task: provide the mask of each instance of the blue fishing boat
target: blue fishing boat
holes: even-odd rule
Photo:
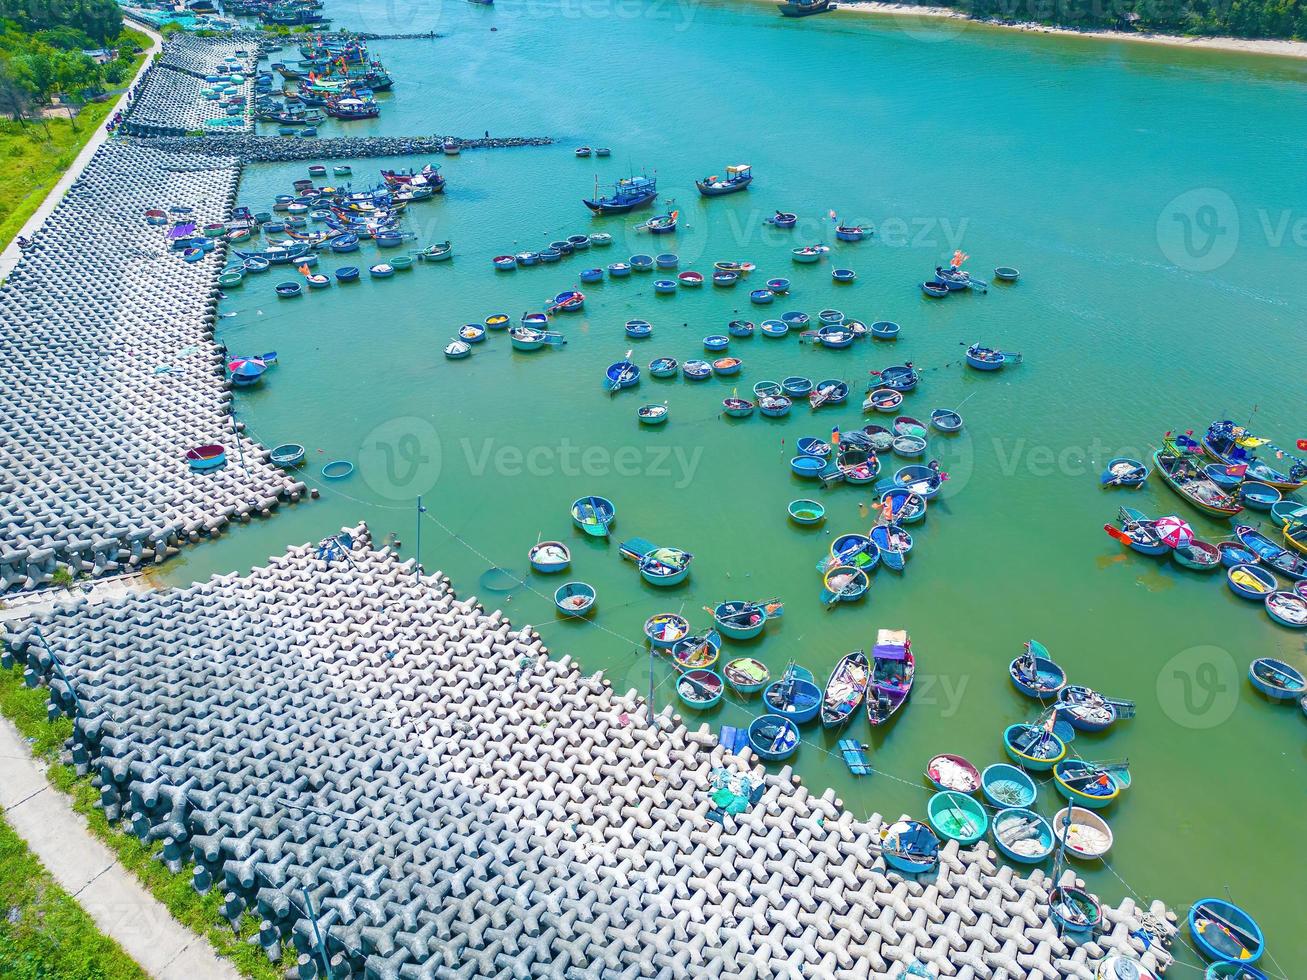
[[[788,293],[792,282],[788,278],[780,277],[770,279],[766,281],[766,288],[776,295],[783,295]]]
[[[750,416],[753,412],[755,407],[752,401],[734,396],[723,399],[723,412],[727,417],[741,418]]]
[[[929,298],[942,298],[948,296],[949,290],[947,286],[937,282],[928,280],[920,283],[920,288],[923,294]]]
[[[983,805],[967,794],[953,791],[943,791],[934,794],[928,801],[927,808],[928,820],[937,833],[945,838],[958,841],[962,845],[974,844],[982,838],[989,825],[988,816]]]
[[[944,408],[939,408],[932,411],[930,417],[930,425],[939,431],[946,433],[954,433],[960,431],[963,427],[963,418],[959,413],[953,410]]]
[[[280,468],[289,469],[300,465],[304,460],[306,453],[305,447],[300,444],[289,443],[276,446],[269,452],[269,461]]]
[[[841,325],[835,324],[828,324],[820,328],[817,333],[817,338],[821,345],[830,349],[845,349],[851,346],[855,338],[853,334]]]
[[[678,268],[679,264],[679,256],[675,253],[660,253],[655,258],[655,264],[658,269],[671,270]]]
[[[783,395],[765,395],[760,397],[757,404],[761,414],[766,417],[777,418],[788,415],[792,406],[792,400]]]
[[[788,311],[781,314],[781,320],[787,324],[791,330],[797,330],[801,331],[806,330],[810,323],[810,318],[807,314],[800,311]]]
[[[1019,364],[1023,356],[1018,353],[1006,352],[973,343],[965,352],[966,361],[969,366],[979,371],[995,371],[1000,370],[1010,364]]]
[[[776,211],[774,215],[770,218],[766,219],[765,223],[779,228],[790,229],[795,227],[798,219],[797,214],[788,212]]]
[[[813,390],[813,382],[806,377],[790,376],[783,379],[781,383],[784,394],[793,399],[797,399],[808,396]]]
[[[678,274],[677,278],[678,282],[682,288],[697,288],[702,286],[704,276],[700,273],[692,270],[688,270]]]
[[[1020,807],[1011,807],[1000,810],[993,819],[992,837],[998,850],[1011,860],[1026,864],[1039,863],[1050,856],[1055,846],[1055,840],[1052,828],[1044,818],[1028,808]]]
[[[796,524],[805,525],[815,525],[821,523],[825,518],[825,506],[818,502],[804,497],[790,502],[787,509],[790,517]]]
[[[604,270],[601,268],[593,268],[582,270],[579,277],[582,284],[589,284],[602,281],[604,277]]]
[[[680,669],[704,668],[713,666],[720,656],[721,640],[720,635],[714,630],[702,635],[687,636],[677,641],[671,648],[671,657]]]
[[[1307,523],[1307,505],[1290,500],[1281,500],[1271,506],[1270,511],[1273,520],[1279,525],[1283,527],[1295,522],[1300,523]]]
[[[1142,461],[1127,457],[1115,457],[1108,462],[1100,477],[1100,485],[1107,486],[1139,487],[1143,485],[1148,475],[1148,470]]]
[[[1245,506],[1251,509],[1262,511],[1269,511],[1273,505],[1280,502],[1282,498],[1281,492],[1271,485],[1253,481],[1244,481],[1237,487],[1240,498]]]
[[[1054,785],[1058,792],[1073,804],[1092,809],[1101,809],[1111,804],[1120,795],[1121,787],[1111,776],[1108,770],[1099,764],[1082,759],[1066,758],[1054,764]]]
[[[1237,564],[1227,570],[1227,583],[1232,592],[1241,597],[1253,601],[1264,602],[1267,596],[1278,589],[1278,583],[1273,574],[1260,566],[1249,564]]]
[[[594,197],[581,202],[595,214],[619,214],[650,205],[657,197],[656,178],[644,176],[633,177],[619,179],[614,185],[612,194],[601,198],[598,193],[598,181],[596,180]]]
[[[1096,732],[1105,730],[1117,721],[1122,703],[1107,698],[1090,688],[1082,685],[1067,685],[1057,693],[1057,717],[1066,719],[1075,731]]]
[[[678,548],[666,547],[649,547],[639,555],[637,562],[641,577],[650,584],[661,587],[669,587],[679,584],[685,580],[689,573],[693,555]],[[631,542],[625,542],[621,547],[624,555]],[[645,543],[642,539],[633,539]]]
[[[1101,922],[1102,916],[1100,905],[1094,897],[1082,889],[1067,885],[1059,885],[1050,889],[1049,905],[1051,918],[1061,932],[1076,935],[1091,935]]]
[[[283,298],[292,298],[299,297],[302,293],[302,288],[300,283],[291,281],[279,283],[275,286],[275,292],[278,297]]]
[[[790,463],[792,471],[799,477],[809,479],[817,479],[830,465],[826,459],[817,456],[807,455],[800,455],[791,459]]]
[[[1270,699],[1287,701],[1300,699],[1307,691],[1307,680],[1301,672],[1283,661],[1272,658],[1259,658],[1251,662],[1249,669],[1249,680],[1254,688]]]
[[[724,636],[739,640],[748,640],[757,637],[763,630],[769,618],[779,617],[783,608],[781,604],[773,601],[763,602],[755,602],[747,600],[727,600],[716,605],[713,610],[714,625]]]
[[[343,234],[332,239],[329,243],[330,250],[337,253],[345,253],[357,251],[359,247],[359,239],[357,235],[351,234]]]
[[[1220,463],[1211,463],[1202,467],[1202,474],[1222,489],[1227,491],[1234,490],[1242,483],[1244,470],[1242,466],[1230,466]]]
[[[832,278],[835,283],[840,284],[849,284],[855,281],[857,277],[853,270],[841,268],[832,269]]]
[[[797,726],[791,719],[775,714],[766,714],[750,722],[748,730],[748,737],[750,745],[759,757],[767,761],[778,761],[789,757],[797,750],[800,738]]]
[[[510,324],[510,319],[508,315],[504,313],[495,313],[486,317],[484,321],[484,326],[489,330],[497,331],[507,329]],[[542,324],[548,321],[542,320]]]
[[[1298,589],[1292,592],[1276,590],[1265,597],[1265,608],[1268,615],[1272,620],[1288,628],[1299,629],[1307,628],[1307,591],[1304,587],[1304,583],[1299,583]]]
[[[1065,758],[1068,749],[1064,741],[1043,725],[1021,723],[1008,726],[1003,732],[1004,749],[1012,761],[1027,771],[1038,772],[1048,771]]]
[[[840,602],[856,602],[864,597],[870,586],[870,577],[863,569],[849,565],[835,565],[825,572],[819,598],[823,605],[828,608]]]
[[[849,720],[863,702],[869,678],[869,662],[864,650],[855,650],[844,656],[833,668],[823,692],[821,715],[823,727],[830,728],[842,726]]]
[[[528,553],[528,559],[532,568],[539,573],[550,574],[565,570],[570,566],[571,556],[570,551],[565,544],[559,541],[542,541],[531,547]]]
[[[1238,542],[1223,541],[1216,544],[1220,557],[1221,564],[1228,568],[1241,564],[1258,564],[1259,556],[1254,552]]]
[[[871,336],[876,339],[885,341],[896,340],[902,330],[899,324],[891,321],[875,321],[870,325],[869,330]]]
[[[674,210],[668,213],[652,217],[638,227],[655,234],[666,234],[675,232],[678,222],[679,212]]]
[[[817,384],[808,394],[809,405],[814,410],[823,406],[830,406],[842,404],[846,400],[848,392],[848,384],[837,379],[825,379]]]
[[[686,379],[694,381],[700,381],[709,378],[712,374],[712,366],[709,362],[698,359],[692,359],[686,361],[682,366],[682,372]]]
[[[551,247],[546,247],[537,253],[538,258],[541,263],[550,264],[557,262],[561,259],[563,253],[558,249]],[[609,267],[610,276],[615,274],[611,265]]]
[[[1138,553],[1153,556],[1165,554],[1170,548],[1162,539],[1156,527],[1156,521],[1148,518],[1139,510],[1129,507],[1121,507],[1117,518],[1122,528],[1118,530],[1110,525],[1104,525],[1111,535],[1119,540],[1124,536],[1126,544]]]
[[[606,537],[615,518],[615,508],[611,501],[596,495],[577,499],[571,507],[572,522],[588,535],[596,537]]]
[[[715,271],[712,275],[712,282],[714,286],[722,288],[733,287],[739,279],[739,274],[734,272],[722,271]]]
[[[765,337],[773,339],[778,339],[783,338],[788,334],[789,326],[784,321],[773,319],[769,319],[761,322],[759,329]]]
[[[1231,467],[1247,467],[1241,475],[1249,479],[1267,484],[1281,491],[1293,491],[1307,484],[1307,462],[1277,448],[1265,439],[1254,436],[1248,429],[1229,420],[1212,422],[1203,438],[1201,446],[1208,456]],[[1274,455],[1276,467],[1254,453],[1259,449]]]
[[[335,270],[335,276],[338,282],[350,282],[357,281],[360,276],[360,271],[358,267],[350,266],[345,266]]]
[[[675,358],[667,357],[659,357],[650,362],[649,366],[649,370],[651,377],[658,378],[666,378],[675,376],[679,368],[679,363]]]
[[[1238,525],[1235,529],[1235,536],[1243,547],[1255,553],[1258,559],[1270,568],[1296,581],[1307,581],[1307,559],[1298,556],[1280,546],[1256,528],[1248,525]]]
[[[873,376],[877,377],[881,386],[901,393],[905,393],[915,389],[920,380],[920,376],[910,361],[900,365],[893,365],[878,372],[876,371],[871,372]]]
[[[632,387],[639,383],[640,373],[640,368],[629,359],[632,352],[628,351],[624,359],[609,366],[605,371],[606,385],[609,391],[613,392]]]
[[[633,339],[648,339],[652,334],[653,329],[651,324],[647,321],[638,319],[635,319],[626,321],[625,328],[625,332],[627,336]]]
[[[739,373],[743,362],[738,358],[729,356],[716,359],[711,363],[712,372],[720,377],[733,376]]]
[[[817,570],[823,572],[836,565],[853,566],[867,570],[874,568],[880,559],[879,548],[870,536],[856,532],[840,534],[835,538],[829,549],[829,556],[818,563]]]
[[[801,455],[814,456],[825,458],[829,457],[832,449],[831,444],[816,437],[806,436],[797,440],[796,447]]]
[[[1018,767],[1004,763],[996,763],[985,768],[981,774],[981,790],[990,803],[999,808],[1023,808],[1032,806],[1037,797],[1037,786],[1033,779]]]
[[[746,190],[753,178],[751,167],[746,164],[727,166],[725,178],[714,175],[695,181],[700,194],[707,197],[720,196]]]
[[[669,409],[666,403],[661,404],[649,404],[641,406],[637,411],[638,420],[642,425],[655,426],[660,425],[666,422],[669,416]]]
[[[653,286],[656,294],[665,295],[671,294],[676,292],[677,284],[675,280],[667,279],[659,279],[654,281]]]
[[[742,695],[747,696],[763,690],[770,681],[770,672],[762,662],[752,657],[737,657],[724,664],[722,674],[727,683]]]
[[[484,341],[486,334],[486,328],[480,324],[474,323],[468,323],[460,327],[458,334],[460,340],[470,343],[479,343]]]
[[[697,710],[707,710],[721,701],[724,693],[724,684],[722,676],[710,669],[698,668],[683,672],[676,680],[676,690],[678,698],[688,707]]]
[[[907,556],[913,547],[913,537],[899,525],[879,525],[871,530],[871,540],[879,547],[885,567],[894,571],[904,571]]]
[[[767,305],[772,303],[774,299],[774,295],[770,290],[763,288],[751,290],[750,297],[750,301],[756,305]]]
[[[471,345],[463,341],[459,341],[455,340],[445,346],[443,352],[447,359],[453,360],[464,359],[470,356],[472,351]]]
[[[939,862],[940,841],[933,831],[926,825],[912,819],[901,819],[881,831],[881,853],[888,865],[906,873],[921,873],[933,871]]]
[[[1065,670],[1053,660],[1047,649],[1040,643],[1032,639],[1026,642],[1023,653],[1010,663],[1009,672],[1013,685],[1022,693],[1029,697],[1050,701],[1054,700],[1066,684],[1067,676]]]
[[[393,276],[395,270],[393,266],[387,263],[378,263],[373,265],[369,269],[370,275],[375,278],[385,278]]]
[[[226,463],[225,449],[222,445],[210,444],[196,447],[186,451],[185,459],[190,469],[200,471],[219,468]]]
[[[605,247],[611,245],[613,241],[613,236],[607,233],[599,232],[588,235],[592,246],[597,247]]]
[[[1214,898],[1204,898],[1194,903],[1187,916],[1191,937],[1198,952],[1208,960],[1251,965],[1261,957],[1264,949],[1264,937],[1261,929],[1251,915],[1230,902]]]
[[[769,685],[764,692],[763,701],[767,710],[784,717],[797,724],[804,724],[817,716],[822,702],[822,690],[814,681],[810,672],[791,662],[780,679]]]
[[[655,263],[653,256],[641,253],[630,256],[628,259],[631,269],[636,272],[651,272]]]
[[[1272,980],[1267,974],[1253,967],[1230,961],[1209,964],[1204,974],[1204,980]]]
[[[896,524],[914,524],[924,519],[927,512],[927,503],[925,498],[911,489],[896,486],[886,489],[881,495],[882,512],[889,521]]]
[[[895,474],[893,480],[895,484],[917,494],[927,501],[934,499],[941,489],[944,478],[937,465],[910,464],[899,469]],[[900,444],[909,436],[896,436],[893,441],[894,451],[901,455],[908,455],[905,451],[911,448]],[[918,455],[924,450],[924,444],[916,451]],[[919,437],[916,437],[920,443],[925,441]]]
[[[729,337],[725,335],[708,335],[703,340],[703,346],[707,351],[714,352],[719,352],[725,350],[729,345]]]
[[[652,646],[656,649],[671,649],[681,640],[689,635],[689,625],[686,619],[677,614],[661,613],[649,618],[644,624],[643,631]]]

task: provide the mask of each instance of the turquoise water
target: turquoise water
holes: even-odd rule
[[[843,15],[787,23],[768,6],[626,6],[541,3],[394,8],[369,2],[331,5],[337,23],[383,32],[441,30],[443,39],[374,43],[398,82],[379,120],[331,131],[557,136],[555,147],[468,153],[441,161],[449,192],[410,211],[419,241],[453,240],[456,260],[281,302],[271,293],[278,273],[251,279],[225,303],[219,334],[235,354],[277,349],[282,360],[261,390],[237,395],[237,413],[266,445],[293,440],[309,446],[307,478],[324,496],[190,551],[165,574],[177,582],[260,563],[270,554],[362,519],[416,553],[416,495],[427,504],[420,557],[468,593],[539,629],[553,650],[645,692],[651,675],[640,626],[655,611],[681,611],[706,626],[704,607],[726,598],[784,598],[787,612],[758,642],[728,647],[763,659],[777,675],[792,658],[823,676],[845,651],[872,644],[876,627],[908,627],[921,670],[913,701],[887,730],[870,734],[860,717],[847,734],[869,742],[876,776],[854,780],[831,750],[839,736],[811,727],[793,765],[816,790],[831,785],[856,813],[925,814],[924,763],[938,751],[960,752],[980,766],[1003,760],[1001,729],[1034,713],[1005,676],[1024,639],[1039,637],[1078,682],[1139,702],[1138,718],[1074,744],[1086,758],[1130,758],[1135,787],[1106,814],[1117,836],[1110,867],[1085,870],[1104,896],[1162,897],[1181,913],[1199,896],[1229,894],[1260,918],[1281,973],[1307,962],[1307,944],[1297,927],[1295,862],[1267,859],[1303,812],[1303,716],[1257,698],[1244,678],[1251,658],[1275,654],[1307,668],[1301,639],[1211,578],[1121,550],[1101,529],[1121,504],[1183,516],[1209,540],[1230,533],[1153,482],[1139,493],[1102,491],[1096,476],[1110,456],[1147,454],[1165,432],[1237,417],[1290,446],[1303,432],[1300,334],[1301,134],[1307,124],[1307,64]],[[867,488],[820,489],[789,474],[795,439],[863,424],[857,404],[779,419],[723,420],[721,398],[789,374],[847,379],[859,395],[871,371],[907,359],[925,371],[907,413],[959,406],[967,430],[930,446],[952,477],[922,526],[905,574],[878,572],[864,603],[823,611],[815,567],[835,534],[869,527]],[[588,286],[585,312],[557,319],[569,342],[563,350],[518,354],[497,334],[459,363],[440,354],[462,322],[538,309],[586,268],[666,249],[702,272],[722,258],[757,262],[751,282],[786,275],[794,292],[765,311],[749,306],[746,286],[654,296],[650,276]],[[703,357],[701,338],[735,319],[834,307],[860,319],[900,321],[902,339],[838,352],[757,337],[730,345],[745,367],[738,380],[643,380],[637,389],[609,396],[602,370],[633,347],[635,359]],[[655,239],[631,231],[632,218],[592,219],[579,202],[600,182],[647,169],[683,214],[679,234]],[[526,574],[526,549],[543,535],[573,546],[572,573],[600,591],[594,624],[558,620],[548,598],[563,579]],[[980,276],[1002,263],[1023,269],[1018,285],[930,302],[915,285],[959,246]],[[695,552],[690,581],[666,593],[644,584],[615,543],[633,535]],[[614,234],[615,246],[550,266],[496,274],[489,258],[597,229]],[[828,211],[878,227],[876,239],[834,248],[822,265],[794,266],[789,248],[833,237]],[[616,501],[614,542],[587,541],[568,522],[569,502],[592,492]],[[749,193],[710,201],[695,196],[693,178],[748,161],[758,176]],[[263,207],[305,172],[299,165],[247,169],[241,201]],[[962,367],[962,345],[977,341],[1025,353],[1023,365],[989,376]],[[805,495],[823,501],[830,517],[814,531],[787,522],[786,502]],[[637,426],[638,404],[667,401],[672,419],[659,430]],[[704,715],[707,725],[744,724],[757,707],[732,703]],[[334,458],[355,460],[360,471],[336,485],[316,473]],[[800,230],[781,234],[762,223],[777,208],[803,215]],[[655,324],[651,341],[627,341],[621,324],[638,315]],[[656,703],[674,697],[665,664],[655,664]],[[573,158],[579,143],[613,147],[609,160]],[[831,283],[835,264],[859,273],[852,287]],[[321,267],[378,261],[369,248]],[[1063,801],[1043,786],[1039,808],[1050,816]],[[381,164],[353,162],[360,184]]]

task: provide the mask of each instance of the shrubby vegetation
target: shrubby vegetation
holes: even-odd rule
[[[1216,35],[1242,37],[1307,39],[1307,0],[951,0],[942,1],[978,18],[1038,22],[1070,27],[1130,29],[1182,35]]]

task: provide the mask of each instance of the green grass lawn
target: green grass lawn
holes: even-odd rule
[[[74,809],[86,819],[89,831],[114,851],[119,860],[170,912],[176,920],[209,940],[218,954],[230,960],[241,974],[254,980],[281,980],[281,971],[268,960],[260,948],[245,941],[259,931],[256,916],[244,916],[241,934],[234,934],[222,912],[221,888],[214,888],[202,897],[191,887],[189,868],[175,876],[160,862],[161,842],[143,843],[120,825],[111,825],[95,804],[99,796],[89,777],[78,777],[72,767],[58,763],[58,753],[73,729],[67,717],[51,722],[46,719],[47,694],[44,688],[25,688],[20,667],[0,671],[0,713],[11,721],[30,742],[33,754],[51,763],[48,774],[53,787],[71,796]],[[53,978],[116,980],[118,976],[142,976],[139,971],[129,974],[85,971],[59,972],[53,959],[42,965],[33,960],[28,972],[14,972],[5,965],[4,925],[2,919],[6,910],[4,872],[0,864],[0,978],[26,980]]]
[[[3,818],[0,810],[0,976],[8,980],[82,980],[146,980],[147,976],[114,941],[101,934],[85,911],[54,880]]]
[[[29,121],[25,124],[8,119],[0,120],[0,249],[6,247],[39,206],[95,132],[103,125],[117,101],[118,92],[108,96],[104,102],[89,103],[76,115],[76,129],[67,118],[47,119],[44,126],[38,121]],[[139,31],[124,30],[120,44],[131,43],[147,51],[151,40]],[[143,59],[143,55],[135,60],[130,82]]]

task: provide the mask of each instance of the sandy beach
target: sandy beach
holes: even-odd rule
[[[1102,29],[1084,30],[1053,26],[1035,22],[1010,22],[992,19],[976,20],[959,10],[947,7],[889,3],[878,0],[845,0],[839,4],[839,10],[876,16],[891,16],[905,18],[931,18],[966,21],[973,24],[1009,30],[1103,40],[1133,42],[1187,48],[1302,59],[1307,57],[1307,42],[1291,40],[1201,36],[1192,37],[1141,32],[1126,32]]]

